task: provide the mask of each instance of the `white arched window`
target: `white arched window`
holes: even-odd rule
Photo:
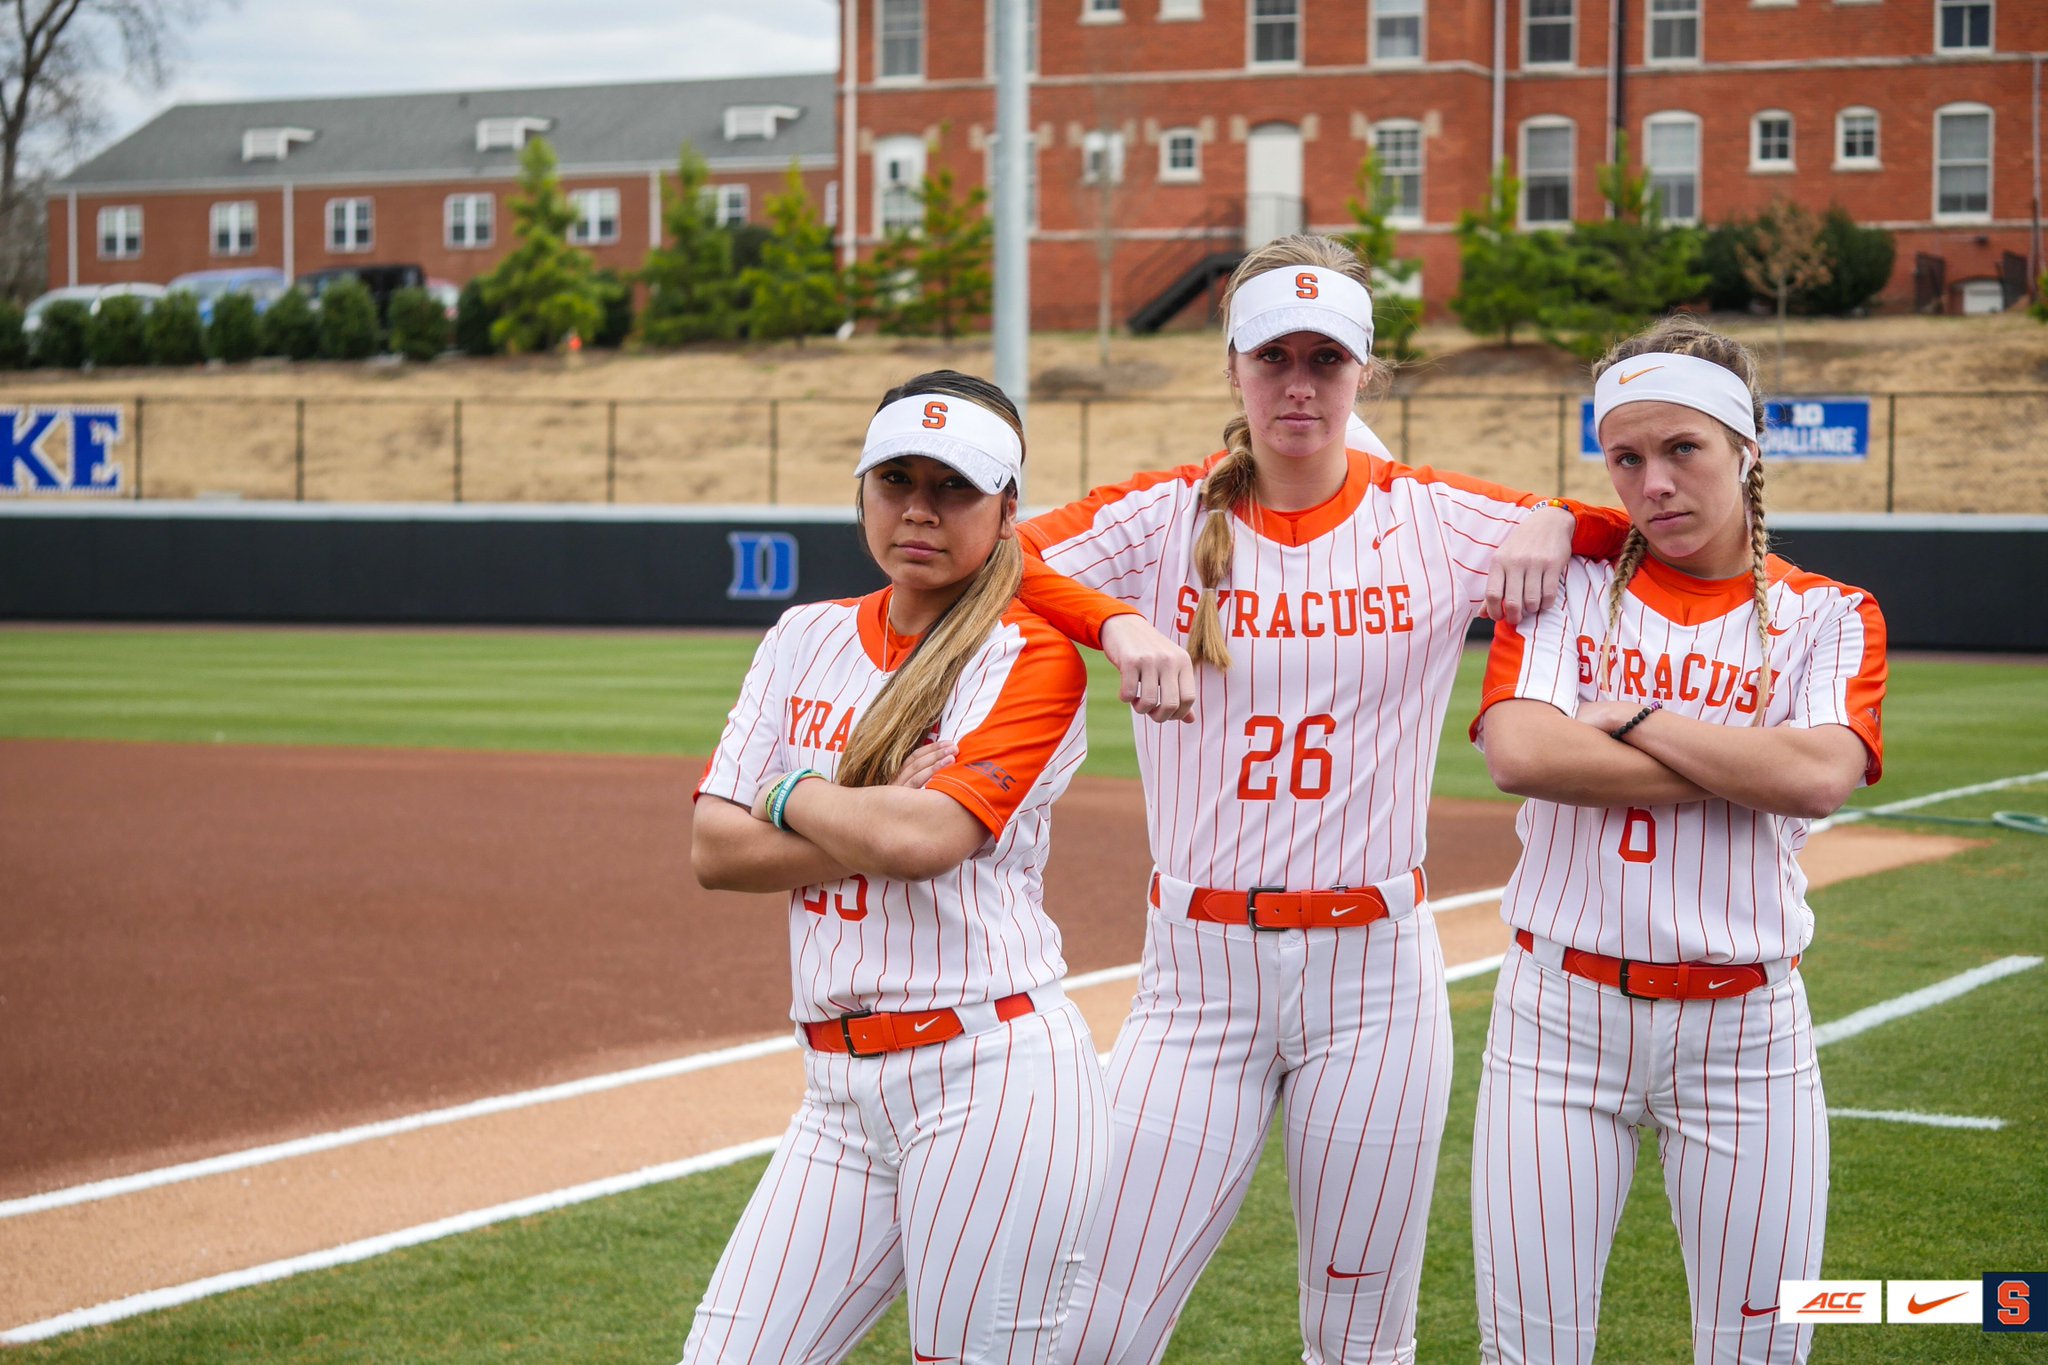
[[[1764,110],[1753,116],[1751,124],[1750,155],[1750,171],[1755,172],[1787,172],[1794,169],[1794,121],[1791,113],[1781,110]]]
[[[1644,162],[1649,175],[1649,188],[1665,221],[1690,225],[1700,220],[1700,118],[1685,111],[1666,111],[1648,116],[1644,126]]]
[[[1530,227],[1568,226],[1572,220],[1574,184],[1575,126],[1571,119],[1557,116],[1537,116],[1524,121],[1521,126],[1519,163],[1522,188],[1519,212],[1522,225]]]
[[[1935,216],[1938,221],[1981,221],[1991,217],[1993,111],[1981,103],[1960,102],[1942,106],[1935,114]]]

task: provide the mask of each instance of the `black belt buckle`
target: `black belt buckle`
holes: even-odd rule
[[[1247,893],[1247,924],[1256,932],[1283,932],[1286,926],[1267,926],[1260,923],[1257,918],[1256,904],[1258,896],[1263,893],[1282,893],[1286,891],[1285,886],[1266,885],[1252,887]]]
[[[842,1015],[839,1020],[848,1055],[855,1057],[880,1055],[879,1053],[869,1054],[860,1052],[854,1044],[849,1023],[855,1019],[870,1017],[875,1013],[871,1010],[862,1010],[853,1013]]]
[[[1618,983],[1618,988],[1625,997],[1636,999],[1652,999],[1656,997],[1638,994],[1631,989],[1629,982],[1631,961],[1623,957],[1620,968]]]

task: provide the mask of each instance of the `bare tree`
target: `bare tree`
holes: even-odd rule
[[[1758,218],[1752,240],[1738,248],[1738,258],[1745,277],[1752,289],[1775,300],[1777,319],[1777,346],[1775,392],[1784,393],[1785,327],[1790,296],[1828,283],[1833,274],[1819,219],[1794,201],[1778,200]]]
[[[17,295],[40,287],[41,280],[24,278],[24,270],[41,256],[43,188],[54,162],[75,155],[105,126],[100,80],[118,72],[154,90],[164,84],[179,33],[212,7],[212,0],[12,0],[7,18],[0,22],[0,291]]]

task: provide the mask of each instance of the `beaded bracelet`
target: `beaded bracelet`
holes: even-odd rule
[[[1560,497],[1552,497],[1539,500],[1531,505],[1531,510],[1548,507],[1565,511],[1569,514],[1572,513],[1572,506],[1568,501]]]
[[[1653,700],[1619,728],[1611,733],[1613,738],[1620,741],[1653,712],[1661,709],[1661,700]]]
[[[822,774],[813,769],[806,768],[784,775],[771,788],[767,803],[767,810],[771,823],[778,829],[786,830],[785,811],[788,802],[796,786],[807,778],[822,778]]]

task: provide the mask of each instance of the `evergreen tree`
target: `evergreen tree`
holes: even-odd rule
[[[992,306],[992,223],[986,214],[987,191],[979,186],[959,198],[951,169],[941,169],[925,177],[915,195],[924,212],[918,231],[893,231],[861,276],[860,290],[868,310],[880,318],[883,331],[895,334],[938,335],[950,343],[979,319],[987,318]]]
[[[488,357],[496,353],[490,330],[498,315],[486,298],[483,277],[475,277],[463,285],[458,297],[454,344],[466,355],[474,357]]]
[[[786,192],[768,200],[771,234],[762,248],[760,265],[743,273],[740,283],[752,294],[747,320],[750,335],[757,341],[793,337],[801,344],[805,336],[831,330],[845,317],[840,276],[832,260],[831,229],[820,221],[805,191],[798,168],[791,165]]]
[[[560,188],[556,157],[545,138],[534,137],[522,149],[519,191],[511,203],[517,247],[485,278],[484,297],[498,315],[491,325],[491,340],[498,349],[514,354],[550,350],[573,332],[585,338],[595,335],[602,321],[602,308],[590,256],[567,241],[578,212]]]
[[[736,333],[739,320],[734,304],[735,277],[732,235],[715,224],[715,207],[707,195],[708,166],[687,141],[682,145],[675,189],[663,182],[665,244],[648,251],[641,277],[649,287],[648,303],[640,322],[641,337],[648,345],[665,347],[703,340],[730,340]]]
[[[1571,286],[1563,300],[1543,309],[1538,323],[1547,339],[1586,359],[1596,358],[1620,338],[1638,330],[1679,303],[1698,297],[1708,282],[1708,276],[1695,268],[1701,250],[1701,233],[1664,223],[1646,172],[1629,173],[1626,135],[1619,135],[1616,161],[1599,169],[1597,181],[1611,212],[1602,221],[1575,223],[1567,240]]]
[[[197,299],[187,291],[179,290],[166,295],[151,310],[144,325],[150,363],[168,366],[195,365],[205,360],[204,331]]]
[[[320,325],[307,294],[298,288],[291,288],[278,297],[262,315],[260,334],[263,354],[284,356],[292,360],[305,360],[317,355],[320,347]]]
[[[1376,151],[1369,148],[1361,161],[1356,175],[1357,193],[1347,199],[1346,207],[1359,229],[1343,237],[1370,267],[1373,278],[1374,347],[1384,356],[1399,362],[1416,358],[1422,353],[1413,345],[1413,337],[1421,322],[1422,303],[1419,297],[1403,297],[1396,289],[1414,279],[1421,266],[1419,260],[1395,255],[1397,233],[1386,221],[1388,207],[1392,200],[1382,176]]]
[[[206,324],[206,350],[209,355],[224,362],[234,363],[248,360],[259,353],[261,340],[261,320],[254,298],[247,293],[236,291],[224,295],[216,300],[211,320]]]
[[[375,300],[368,287],[357,277],[350,275],[337,280],[322,292],[317,322],[320,353],[324,358],[342,360],[366,359],[379,351],[381,339]]]
[[[1503,164],[1496,170],[1485,207],[1461,212],[1456,233],[1460,248],[1461,283],[1448,304],[1466,330],[1478,335],[1499,335],[1505,345],[1514,346],[1516,329],[1534,326],[1544,310],[1563,301],[1567,287],[1566,250],[1558,234],[1549,230],[1517,231],[1516,219],[1521,184]]]

